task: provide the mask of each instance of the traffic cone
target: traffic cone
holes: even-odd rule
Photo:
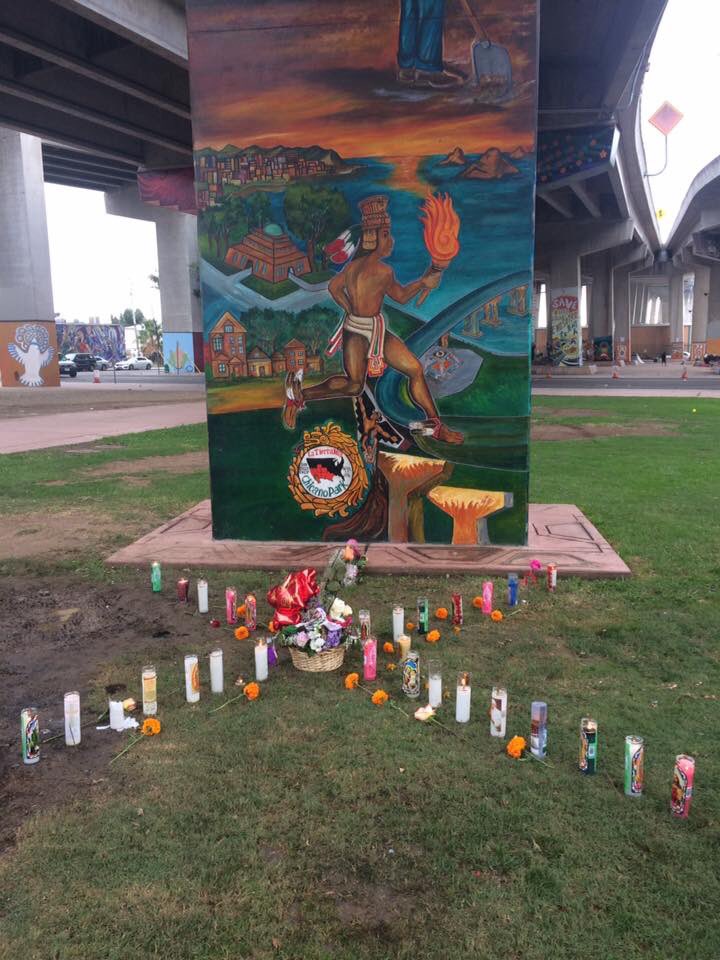
[[[96,368],[93,372],[93,383],[98,384],[101,382],[99,370]]]

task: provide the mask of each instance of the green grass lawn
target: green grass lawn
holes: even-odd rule
[[[276,283],[272,283],[263,279],[250,274],[241,283],[257,293],[270,300],[276,300],[281,298],[294,292],[297,288],[293,281],[288,279]]]
[[[718,730],[719,632],[720,402],[689,399],[583,399],[562,397],[536,400],[535,419],[564,423],[662,422],[673,434],[532,444],[532,501],[577,503],[627,561],[636,575],[620,582],[561,580],[555,597],[540,589],[525,594],[529,603],[499,625],[488,623],[469,605],[480,580],[469,578],[367,577],[348,599],[354,607],[369,606],[382,642],[389,635],[393,602],[412,608],[418,595],[428,594],[432,610],[459,589],[466,598],[467,624],[457,639],[446,629],[433,655],[440,657],[447,690],[461,668],[473,674],[473,715],[466,729],[456,728],[452,699],[440,714],[453,732],[421,725],[387,706],[375,708],[363,692],[343,690],[344,670],[330,675],[301,675],[285,663],[272,674],[257,703],[237,702],[214,714],[205,671],[202,698],[195,707],[168,693],[182,685],[182,663],[158,640],[153,655],[159,671],[160,736],[141,743],[104,772],[112,787],[102,800],[79,801],[26,824],[17,847],[0,862],[0,958],[174,960],[348,960],[496,958],[507,960],[653,960],[675,955],[714,960],[720,956],[720,899],[716,874],[720,828],[720,762],[713,738]],[[0,512],[6,516],[30,503],[54,512],[89,496],[108,511],[107,539],[91,549],[78,574],[118,579],[99,562],[107,546],[130,539],[206,495],[205,474],[166,475],[153,487],[130,493],[121,476],[88,481],[82,464],[202,449],[205,429],[192,427],[111,440],[122,448],[81,456],[57,451],[0,457]],[[508,736],[528,733],[530,700],[549,702],[549,765],[510,761],[488,733],[488,692],[497,681],[510,689]],[[218,644],[226,651],[226,677],[252,674],[252,646],[198,621],[187,647],[203,657]],[[685,751],[697,757],[696,793],[689,821],[675,821],[667,810],[674,755]],[[646,737],[646,795],[639,801],[622,795],[623,737],[631,732]],[[585,714],[599,722],[599,773],[586,779],[577,771],[578,725]],[[207,571],[216,610],[226,582],[263,596],[275,575]],[[140,661],[114,663],[112,674],[139,694]],[[4,572],[67,571],[71,557],[41,564],[7,563]],[[380,655],[380,681],[399,707],[412,710]],[[601,415],[553,415],[556,409],[581,408]],[[126,571],[124,581],[145,583],[147,571]],[[156,603],[172,604],[172,586]],[[42,486],[42,482],[63,478],[66,486]]]

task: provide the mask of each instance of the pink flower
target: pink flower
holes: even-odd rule
[[[538,559],[533,559],[530,563],[530,569],[534,572],[539,572],[542,568],[542,564]]]

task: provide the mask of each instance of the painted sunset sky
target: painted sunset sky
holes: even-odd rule
[[[459,144],[467,153],[480,153],[493,146],[508,151],[520,146],[532,150],[536,92],[531,65],[537,39],[534,6],[521,0],[470,0],[493,42],[508,48],[513,66],[513,99],[504,107],[482,105],[470,84],[453,92],[415,91],[400,86],[395,80],[400,0],[245,0],[241,4],[224,0],[188,0],[188,28],[192,66],[193,128],[196,148],[236,146],[301,146],[317,144],[348,157],[387,155],[389,141],[396,156],[423,156],[447,153]],[[444,62],[461,73],[471,74],[470,51],[475,32],[458,0],[447,0],[444,36]],[[422,120],[413,119],[417,104],[422,102]]]

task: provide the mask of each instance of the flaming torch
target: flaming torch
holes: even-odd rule
[[[421,213],[423,221],[424,241],[432,260],[432,271],[442,274],[460,250],[458,239],[460,220],[453,206],[452,199],[448,194],[429,195],[423,203]],[[418,306],[424,302],[430,290],[425,288],[419,295],[416,301]]]

